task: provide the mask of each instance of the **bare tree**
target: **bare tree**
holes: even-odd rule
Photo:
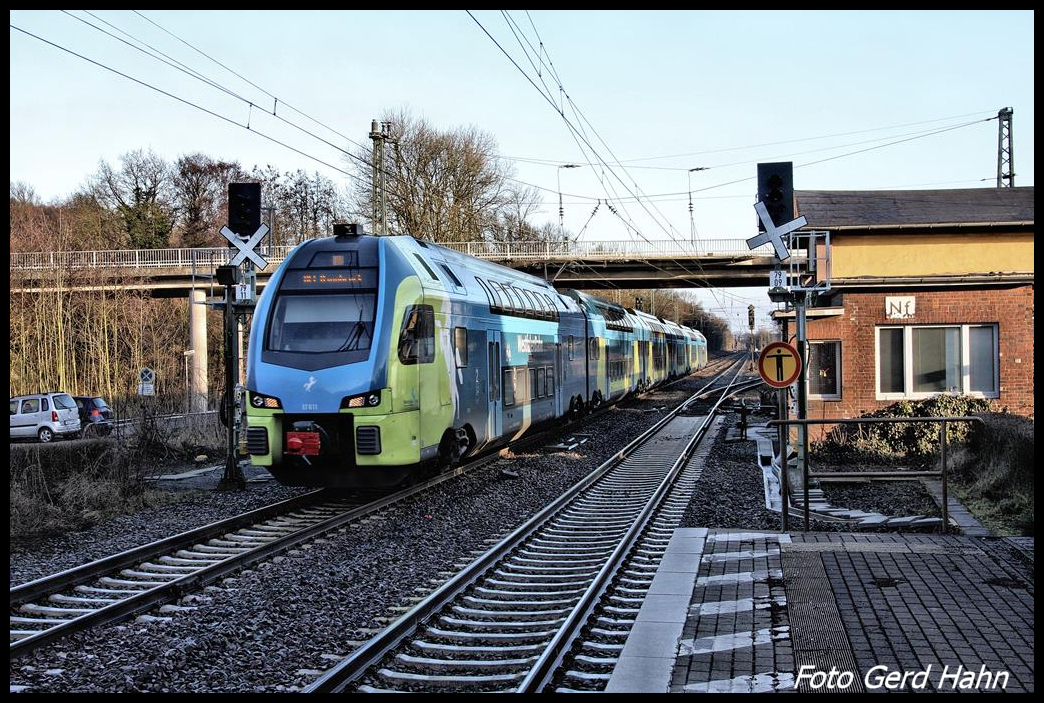
[[[537,198],[531,190],[510,186],[510,170],[498,156],[496,141],[491,135],[474,127],[462,127],[443,131],[404,109],[383,114],[382,121],[391,123],[391,140],[385,160],[388,192],[389,224],[393,231],[436,242],[471,241],[508,241],[517,236],[536,237],[536,230],[526,224]],[[360,151],[351,163],[360,175],[354,189],[354,207],[358,212],[372,213],[371,169],[368,165],[373,157],[368,151]]]
[[[225,241],[218,234],[227,210],[227,183],[241,181],[246,176],[238,163],[216,160],[204,154],[197,153],[180,157],[176,163],[173,175],[173,191],[179,214],[181,244],[187,247],[199,247],[223,245]]]

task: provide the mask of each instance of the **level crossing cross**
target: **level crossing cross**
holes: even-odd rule
[[[764,203],[759,201],[755,206],[756,211],[767,231],[745,241],[751,250],[768,242],[772,242],[777,258],[782,261],[790,258],[790,254],[782,240],[783,236],[806,225],[808,220],[803,216],[777,227],[772,220]]]
[[[270,230],[263,222],[257,230],[249,239],[245,240],[226,226],[223,226],[220,232],[229,242],[239,250],[229,262],[229,266],[237,266],[249,258],[259,270],[264,270],[267,266],[267,262],[253,249]]]

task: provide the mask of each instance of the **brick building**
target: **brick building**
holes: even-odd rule
[[[816,257],[829,258],[831,287],[809,310],[809,418],[855,417],[904,399],[917,400],[944,393],[964,394],[991,399],[1015,413],[1034,416],[1033,385],[1033,187],[922,191],[798,191],[795,195],[798,213],[808,218],[808,229],[829,231],[829,253],[821,245]]]

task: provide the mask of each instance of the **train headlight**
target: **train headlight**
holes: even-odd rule
[[[254,408],[263,409],[281,409],[281,401],[277,398],[250,391],[250,403]]]
[[[381,398],[380,391],[373,391],[368,393],[344,398],[341,404],[341,408],[352,408],[375,407],[380,406]]]

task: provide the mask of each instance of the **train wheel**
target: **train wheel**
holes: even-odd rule
[[[461,458],[470,448],[470,439],[465,428],[448,429],[443,437],[438,450],[437,463],[440,470],[448,469],[458,464]]]

